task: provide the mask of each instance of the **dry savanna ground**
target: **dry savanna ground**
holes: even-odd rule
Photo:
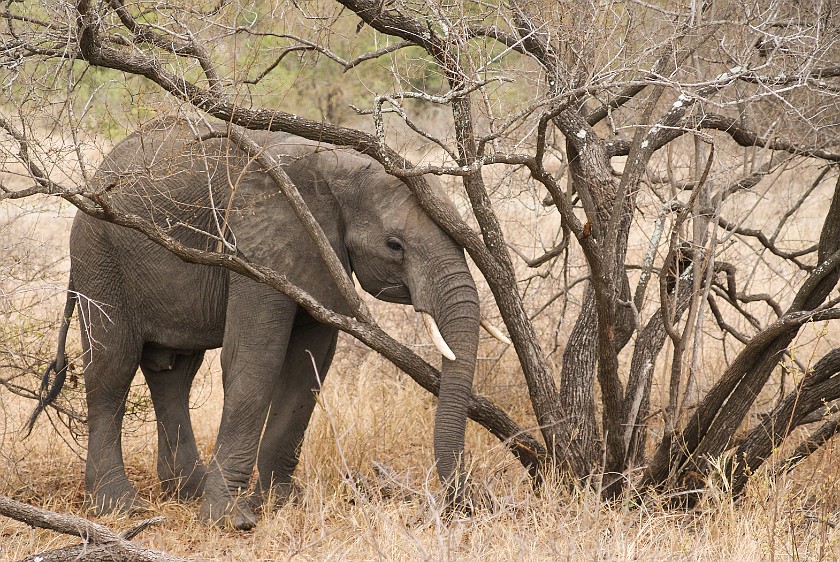
[[[711,481],[701,503],[691,511],[666,509],[663,497],[605,505],[591,488],[573,489],[562,483],[549,483],[535,491],[516,462],[494,438],[476,424],[469,425],[467,439],[473,483],[491,500],[472,516],[442,517],[440,491],[432,466],[431,438],[435,401],[381,357],[344,338],[309,429],[296,476],[303,496],[275,513],[264,513],[260,525],[252,532],[238,533],[212,528],[196,520],[197,504],[181,505],[161,498],[155,476],[155,427],[139,381],[135,386],[124,444],[127,469],[141,496],[151,501],[154,513],[166,516],[164,522],[145,531],[135,540],[143,546],[201,560],[840,560],[840,444],[837,439],[786,477],[772,476],[773,462],[756,475],[746,498],[734,504],[718,481]],[[0,216],[0,248],[8,275],[1,288],[2,333],[8,347],[3,363],[46,363],[54,351],[55,325],[60,313],[67,267],[66,242],[72,209],[52,205],[20,211],[6,206]],[[0,493],[57,511],[84,514],[83,472],[84,440],[74,441],[65,427],[42,418],[32,435],[24,439],[22,427],[34,403],[0,389]],[[512,354],[487,338],[483,341],[476,386],[499,403],[526,427],[534,427],[525,389]],[[216,357],[211,353],[197,380],[192,397],[197,438],[204,457],[209,457],[221,410],[221,377]],[[0,517],[0,560],[13,560],[79,541]],[[428,351],[418,321],[402,307],[376,306],[384,325],[402,340]],[[135,519],[114,516],[95,519],[117,531],[130,527]],[[17,372],[12,364],[2,364],[0,378]],[[33,386],[36,380],[35,369],[18,381]],[[81,393],[70,380],[64,394],[73,397]]]

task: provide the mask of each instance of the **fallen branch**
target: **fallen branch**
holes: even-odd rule
[[[28,525],[82,538],[84,542],[80,544],[36,554],[24,559],[24,561],[40,562],[61,561],[81,559],[92,561],[161,562],[176,562],[184,560],[158,551],[146,549],[128,540],[149,526],[159,523],[164,517],[157,517],[140,522],[127,531],[119,535],[103,526],[83,518],[68,514],[62,514],[23,503],[4,496],[0,496],[0,514]]]

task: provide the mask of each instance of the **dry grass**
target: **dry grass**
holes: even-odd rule
[[[449,560],[453,559],[498,560],[762,560],[766,559],[837,560],[840,553],[840,530],[826,525],[831,517],[836,522],[840,499],[836,467],[840,452],[836,444],[813,459],[793,477],[774,482],[759,476],[746,500],[735,506],[723,492],[709,493],[700,507],[690,512],[661,509],[653,499],[641,506],[602,504],[591,491],[571,491],[559,485],[548,485],[536,495],[516,465],[486,433],[472,426],[468,436],[475,482],[492,496],[494,507],[445,523],[438,506],[439,490],[434,475],[420,467],[431,466],[429,435],[433,402],[410,384],[396,382],[373,361],[357,372],[337,372],[325,389],[307,438],[297,477],[305,492],[299,501],[265,517],[255,532],[235,533],[210,528],[195,519],[197,506],[166,502],[158,495],[154,469],[154,438],[152,425],[136,427],[128,440],[127,467],[142,496],[152,500],[155,512],[167,516],[164,523],[143,533],[138,540],[149,547],[206,560],[372,560]],[[46,423],[27,440],[8,434],[3,450],[1,492],[55,510],[83,513],[82,462]],[[1,558],[8,561],[74,541],[0,518]],[[221,403],[217,384],[196,413],[198,437],[205,455],[209,452]],[[20,428],[31,405],[22,400],[3,400],[10,428]],[[372,467],[375,460],[392,467],[392,478],[378,478]],[[98,519],[116,530],[128,527],[130,522],[116,516]]]
[[[266,513],[256,531],[238,534],[211,528],[196,520],[197,504],[181,505],[161,499],[156,480],[154,423],[140,416],[132,420],[124,442],[129,475],[139,491],[166,520],[141,534],[137,542],[174,554],[206,560],[456,560],[840,560],[840,445],[836,440],[788,477],[773,479],[764,471],[753,480],[748,497],[736,505],[714,481],[700,505],[692,511],[667,510],[657,498],[647,498],[643,505],[628,502],[605,506],[590,489],[572,490],[560,483],[548,484],[535,494],[520,467],[494,438],[471,423],[466,440],[475,485],[491,499],[488,506],[469,517],[443,518],[439,504],[440,490],[432,466],[431,440],[434,400],[382,358],[351,341],[344,340],[306,438],[297,477],[304,496],[275,513]],[[33,403],[0,390],[0,493],[55,510],[83,514],[83,448],[42,420],[30,438],[24,440],[20,431]],[[50,272],[36,283],[41,299],[21,314],[29,320],[59,316],[66,262],[47,259],[63,251],[69,221],[45,221],[34,216],[17,224],[15,232],[36,244]],[[500,357],[496,343],[483,341],[477,384],[504,404],[523,425],[530,426],[526,395],[510,354]],[[221,410],[220,373],[215,359],[204,366],[194,393],[196,433],[204,457],[209,457]],[[0,560],[12,560],[75,542],[71,539],[0,518]],[[415,319],[401,309],[383,306],[378,310],[388,316],[388,328],[404,341],[422,341]],[[129,527],[131,521],[117,516],[97,519],[117,531]],[[43,337],[49,358],[54,334]],[[66,218],[69,212],[52,208],[53,217]],[[62,224],[49,232],[43,224]]]

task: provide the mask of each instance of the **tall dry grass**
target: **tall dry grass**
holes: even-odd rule
[[[196,520],[196,504],[181,505],[161,499],[156,482],[153,425],[135,426],[127,441],[127,468],[141,495],[152,502],[154,511],[166,516],[164,523],[143,533],[138,541],[148,547],[205,560],[456,560],[788,560],[836,560],[840,551],[840,531],[834,527],[840,502],[837,463],[840,453],[835,443],[798,470],[795,476],[774,481],[758,475],[748,498],[735,506],[724,490],[713,488],[698,508],[688,512],[663,509],[654,498],[640,504],[604,505],[591,490],[573,490],[554,482],[535,493],[520,470],[494,439],[473,425],[467,435],[475,484],[493,499],[490,506],[472,515],[448,521],[441,515],[439,489],[431,465],[430,440],[432,401],[411,384],[395,381],[380,362],[374,359],[355,371],[334,372],[323,393],[306,440],[297,477],[303,491],[302,498],[274,513],[266,514],[254,533],[234,533],[211,528]],[[2,456],[1,493],[59,511],[83,513],[83,464],[51,427],[42,423],[27,441],[8,434]],[[70,543],[74,540],[0,518],[1,559],[12,560]],[[204,455],[209,454],[221,405],[217,383],[196,412],[197,434]],[[20,428],[32,404],[3,398],[9,427]],[[125,518],[107,517],[98,520],[118,530],[130,525]],[[375,460],[391,469],[382,477],[374,469]],[[206,373],[206,379],[219,379],[215,366]]]

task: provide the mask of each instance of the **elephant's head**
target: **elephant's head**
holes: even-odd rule
[[[443,356],[442,375],[434,435],[434,446],[438,472],[442,482],[452,484],[463,454],[466,418],[476,360],[480,317],[476,287],[468,268],[463,249],[431,219],[405,184],[387,173],[378,162],[348,150],[330,150],[306,157],[309,171],[317,170],[321,180],[329,184],[341,213],[343,240],[352,269],[364,290],[383,301],[412,305],[421,314],[433,340]],[[439,186],[436,178],[430,178],[433,186],[448,205],[452,205]]]

